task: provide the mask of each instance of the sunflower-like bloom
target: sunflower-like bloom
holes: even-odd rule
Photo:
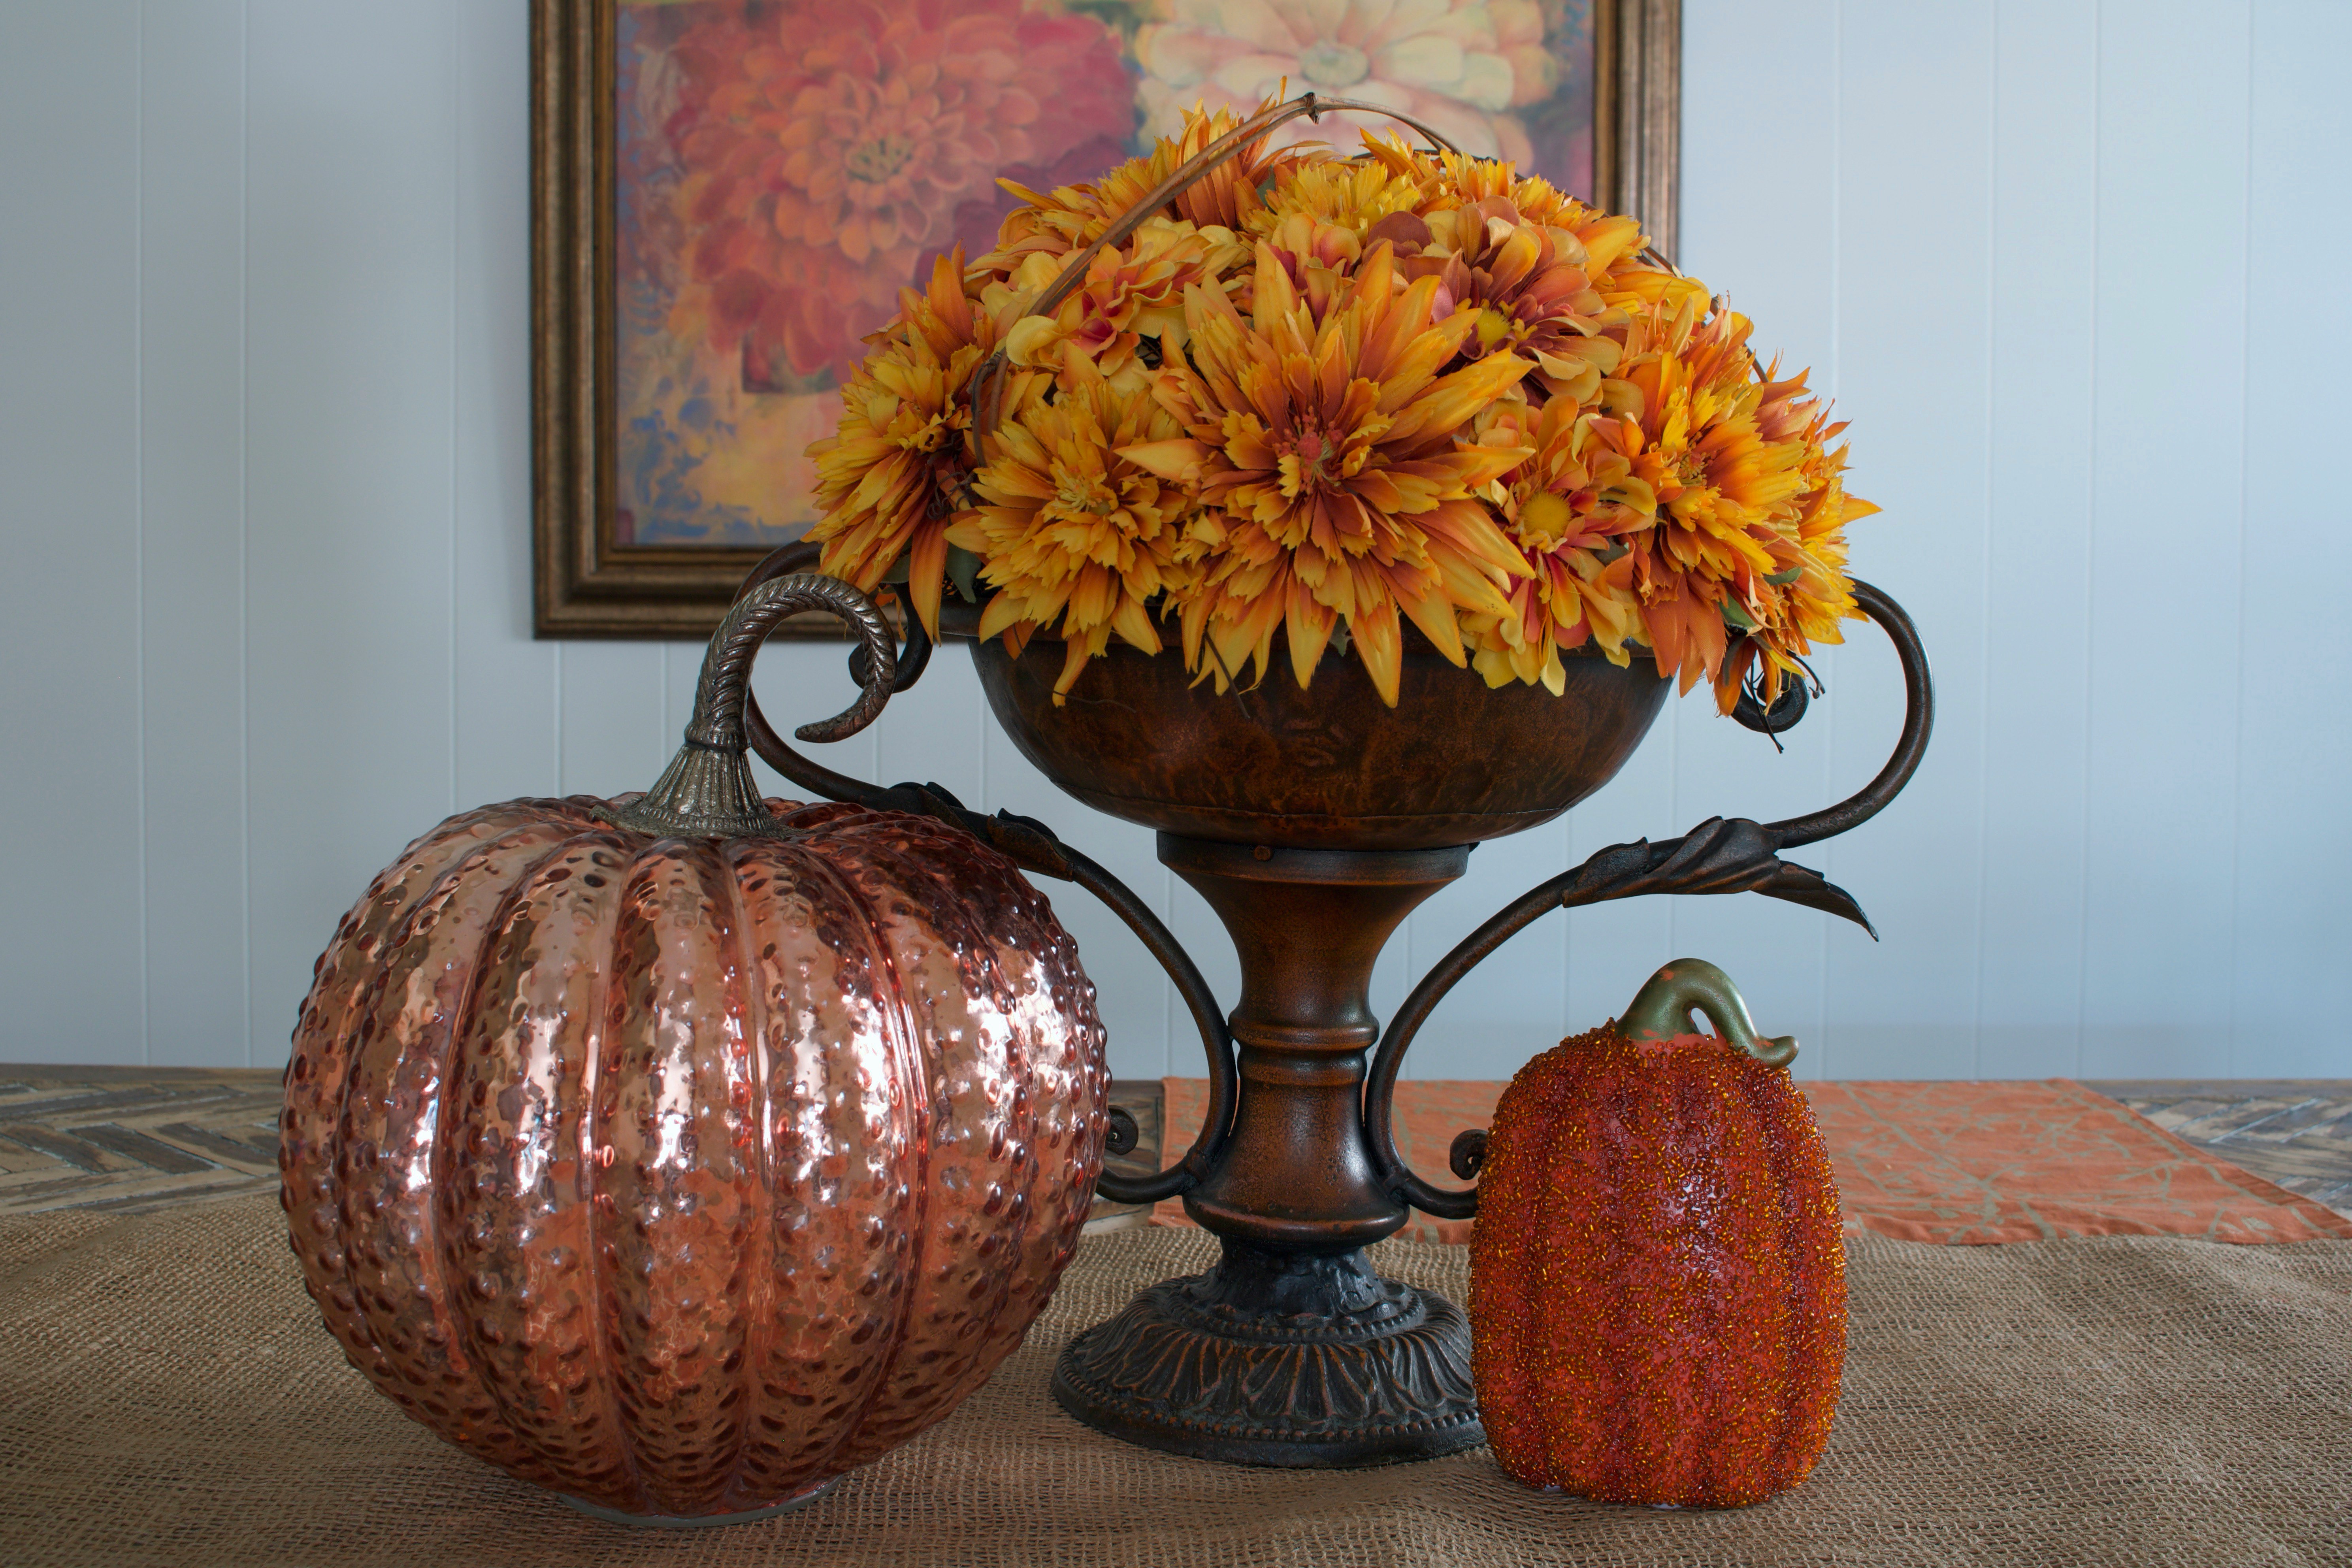
[[[994,345],[994,324],[965,296],[961,251],[938,258],[926,291],[902,290],[900,318],[878,335],[876,346],[843,391],[844,409],[835,436],[812,444],[821,517],[808,535],[824,545],[820,569],[871,594],[903,556],[908,560],[910,598],[925,626],[936,635],[950,519],[961,507],[967,465],[965,435],[972,419],[966,391],[975,372]]]
[[[1067,652],[1054,694],[1058,706],[1090,658],[1103,653],[1112,635],[1150,655],[1163,647],[1147,606],[1162,594],[1189,585],[1198,573],[1176,558],[1184,520],[1198,503],[1189,491],[1123,456],[1120,448],[1166,440],[1181,434],[1175,418],[1151,398],[1125,395],[1076,343],[1070,343],[1058,396],[1045,402],[1042,380],[989,438],[990,459],[971,481],[980,503],[947,529],[947,541],[982,558],[982,577],[994,587],[978,632],[982,638],[1010,631],[1017,642],[1058,624]]]
[[[1201,671],[1204,651],[1220,689],[1254,660],[1261,679],[1270,666],[1275,630],[1286,631],[1295,678],[1306,686],[1337,625],[1343,621],[1384,702],[1395,704],[1402,670],[1401,610],[1455,664],[1465,662],[1454,618],[1458,608],[1506,609],[1498,585],[1528,568],[1472,492],[1517,464],[1525,451],[1457,444],[1454,433],[1527,372],[1527,362],[1496,355],[1441,377],[1474,322],[1467,317],[1433,322],[1434,278],[1399,289],[1391,247],[1376,246],[1319,320],[1270,246],[1258,245],[1248,319],[1218,290],[1196,287],[1186,297],[1192,364],[1169,363],[1155,390],[1186,436],[1122,448],[1122,457],[1198,491],[1205,511],[1188,531],[1189,554],[1203,566],[1202,587],[1181,606],[1186,665]]]

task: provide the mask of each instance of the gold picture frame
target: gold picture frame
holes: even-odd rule
[[[618,384],[616,272],[619,0],[531,0],[531,307],[535,634],[541,637],[702,639],[712,632],[741,578],[771,546],[649,543],[622,538],[616,527]],[[1677,210],[1681,0],[1589,0],[1592,39],[1592,182],[1600,205],[1639,216],[1662,251],[1674,253]],[[828,617],[786,628],[819,637],[843,635]]]

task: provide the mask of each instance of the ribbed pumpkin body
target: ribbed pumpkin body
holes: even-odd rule
[[[514,802],[455,817],[408,847],[347,916],[320,962],[295,1035],[282,1127],[283,1199],[310,1290],[354,1366],[440,1436],[520,1477],[629,1514],[705,1516],[747,1511],[800,1497],[942,1418],[1017,1345],[1073,1253],[1098,1169],[1108,1109],[1102,1029],[1073,944],[1011,862],[971,837],[922,818],[833,805],[774,809],[804,836],[657,839],[609,826],[578,798]]]
[[[1846,1299],[1839,1209],[1830,1163],[1808,1106],[1788,1075],[1710,1036],[1632,1044],[1607,1027],[1567,1041],[1527,1065],[1505,1090],[1490,1129],[1472,1248],[1474,1372],[1483,1421],[1498,1462],[1523,1483],[1612,1501],[1714,1507],[1752,1504],[1802,1480],[1825,1447],[1837,1402],[1843,1354]]]

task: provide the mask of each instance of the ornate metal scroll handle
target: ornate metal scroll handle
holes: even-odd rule
[[[764,807],[746,758],[746,709],[751,665],[766,637],[787,616],[805,610],[828,610],[850,624],[879,679],[864,686],[852,707],[831,720],[804,726],[797,732],[805,740],[838,741],[866,728],[888,699],[897,658],[887,624],[871,601],[845,582],[815,574],[792,574],[763,582],[732,605],[711,639],[698,679],[695,704],[679,752],[650,790],[631,803],[595,813],[618,826],[652,835],[782,836],[792,833]]]
[[[1397,1152],[1393,1133],[1393,1094],[1402,1060],[1419,1029],[1454,985],[1518,931],[1555,908],[1570,908],[1642,894],[1756,892],[1841,915],[1876,933],[1852,897],[1809,868],[1781,861],[1777,851],[1847,832],[1878,813],[1901,791],[1923,758],[1933,723],[1933,692],[1927,659],[1909,617],[1892,598],[1867,583],[1853,583],[1857,604],[1894,643],[1904,671],[1906,699],[1905,721],[1893,753],[1875,777],[1856,795],[1821,812],[1767,825],[1711,817],[1681,837],[1654,844],[1645,840],[1606,847],[1574,869],[1532,889],[1467,936],[1415,986],[1378,1045],[1365,1092],[1365,1130],[1371,1155],[1389,1191],[1403,1202],[1439,1217],[1465,1218],[1476,1213],[1476,1191],[1438,1189],[1413,1173]],[[1476,1173],[1484,1142],[1467,1132],[1455,1141],[1450,1164],[1465,1179]]]
[[[760,756],[793,783],[824,799],[928,816],[971,833],[993,846],[1027,871],[1075,883],[1097,898],[1138,936],[1176,984],[1201,1032],[1210,1070],[1210,1096],[1202,1131],[1181,1161],[1149,1178],[1103,1172],[1097,1191],[1118,1203],[1153,1203],[1188,1191],[1211,1171],[1229,1131],[1239,1091],[1233,1041],[1213,992],[1192,959],[1145,901],[1099,863],[1066,845],[1042,822],[1000,811],[992,816],[971,809],[938,784],[877,786],[835,772],[796,752],[765,720],[746,684],[740,683],[740,731]],[[863,640],[850,665],[863,694],[851,714],[879,710],[891,690],[904,689],[928,661],[931,647],[916,616],[905,616],[908,653],[895,657],[887,621],[874,611],[872,629],[860,623]],[[872,608],[856,590],[829,577],[780,576],[814,560],[816,546],[793,543],[773,552],[751,574],[729,622],[772,582],[827,584]],[[804,741],[841,740],[864,726],[864,719],[845,729],[812,725],[796,731]],[[1135,1129],[1113,1121],[1113,1153],[1134,1148]],[[756,810],[758,795],[744,767],[743,786]]]
[[[1262,109],[1230,132],[1208,144],[1138,200],[1092,244],[1076,255],[1024,313],[1048,316],[1083,282],[1097,254],[1123,242],[1186,190],[1277,127],[1303,115],[1318,122],[1324,111],[1354,111],[1379,115],[1406,125],[1448,153],[1460,153],[1459,147],[1431,127],[1382,105],[1310,93]],[[975,439],[984,438],[995,428],[1001,411],[1002,375],[1009,360],[1000,348],[977,367],[969,389]]]

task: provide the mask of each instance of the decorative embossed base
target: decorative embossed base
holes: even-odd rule
[[[1057,1362],[1052,1391],[1064,1408],[1089,1426],[1140,1446],[1234,1463],[1300,1468],[1357,1467],[1436,1458],[1485,1442],[1472,1385],[1470,1331],[1463,1311],[1443,1298],[1378,1276],[1360,1250],[1328,1255],[1274,1251],[1228,1238],[1221,1265],[1207,1274],[1161,1282],[1142,1291],[1120,1314],[1072,1340]]]

